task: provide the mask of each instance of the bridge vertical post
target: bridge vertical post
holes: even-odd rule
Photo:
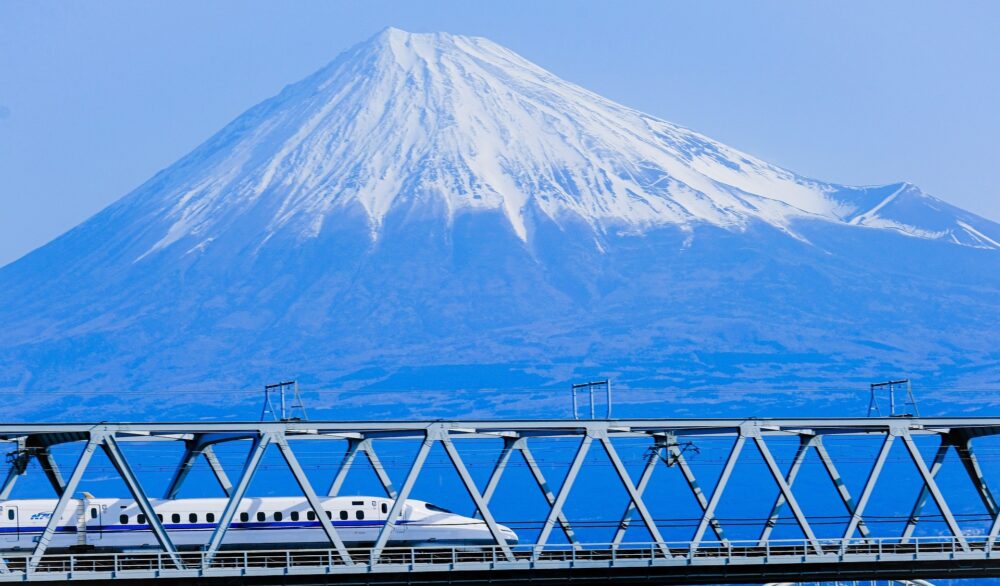
[[[959,543],[964,551],[969,551],[969,546],[949,507],[924,461],[908,430],[904,428],[902,439],[912,459],[943,516],[954,537]]]
[[[508,561],[515,561],[514,556],[507,542],[488,508],[451,439],[448,431],[441,429],[439,439],[458,474],[468,494],[475,504],[494,539],[503,552]]]
[[[574,483],[593,440],[592,431],[588,426],[573,460],[547,516],[535,544],[532,559],[537,561],[541,554],[544,547],[548,540],[557,518],[561,515],[564,504]]]
[[[424,438],[407,475],[387,515],[385,523],[379,533],[370,553],[370,565],[376,565],[384,548],[390,539],[393,530],[414,485],[421,471],[427,456],[436,439],[438,423],[426,429],[424,433]]]
[[[145,516],[151,531],[163,550],[178,569],[184,569],[183,563],[177,550],[163,526],[152,504],[147,497],[137,478],[129,465],[116,441],[113,433],[109,433],[104,436],[101,446],[133,497],[134,501]]]
[[[315,513],[325,534],[346,565],[353,565],[353,561],[346,549],[345,545],[326,513],[311,484],[290,447],[284,432],[274,433],[274,441],[311,508]]]
[[[806,517],[797,502],[789,486],[781,472],[764,440],[759,428],[754,427],[753,439],[780,491],[792,512],[799,526],[817,554],[823,555],[823,550],[811,528]]]
[[[785,482],[791,487],[794,483],[810,447],[816,436],[808,435],[800,435],[799,438],[800,443],[785,478]],[[784,494],[780,492],[774,503],[758,540],[758,544],[762,544],[768,540],[780,515],[780,511],[785,503]]]
[[[718,480],[693,537],[691,541],[690,550],[692,555],[697,549],[711,520],[714,519],[715,510],[727,485],[735,465],[742,451],[746,438],[741,427]]]
[[[233,490],[225,507],[220,515],[218,524],[205,547],[202,566],[204,570],[210,566],[233,520],[236,510],[239,506],[244,496],[264,454],[273,437],[273,433],[260,431],[254,439],[247,457],[239,480]]]
[[[923,484],[909,516],[901,536],[901,543],[907,543],[914,532],[929,495],[929,490],[926,484]],[[936,452],[930,468],[930,474],[935,478],[942,467],[947,455],[949,449],[952,445],[948,437],[944,435]]]
[[[668,558],[672,555],[645,504],[633,483],[631,478],[611,442],[606,429],[598,430],[598,438],[613,466],[632,503],[635,507],[655,542],[663,555]]]
[[[849,491],[833,461],[826,449],[821,436],[816,436],[812,444],[828,476],[833,483],[848,514],[853,516],[855,509],[855,504]],[[863,519],[858,522],[857,530],[864,538],[868,538],[870,534],[869,530]]]
[[[849,540],[853,539],[854,533],[862,519],[866,507],[895,439],[894,431],[889,429],[886,434],[875,461],[859,497],[858,503],[853,513],[850,521],[843,535],[841,547],[841,554],[846,553]]]
[[[91,459],[94,452],[106,433],[102,430],[91,430],[89,438],[67,482],[64,492],[59,498],[46,526],[39,538],[36,546],[26,564],[26,573],[34,570],[41,560],[68,504],[80,481]]]

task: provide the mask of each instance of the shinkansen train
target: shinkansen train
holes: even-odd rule
[[[102,551],[126,551],[160,547],[146,519],[134,500],[85,497],[73,499],[65,509],[48,549],[79,549]],[[314,511],[303,497],[269,497],[242,499],[223,542],[223,549],[249,549],[327,547],[329,542]],[[474,546],[496,543],[483,520],[460,515],[424,501],[407,500],[390,536],[389,546],[461,545]],[[197,549],[207,543],[227,502],[221,498],[150,500],[157,515],[175,546],[182,549]],[[324,511],[348,547],[369,545],[375,541],[388,516],[393,501],[376,496],[319,497]],[[49,521],[57,503],[54,499],[0,501],[0,550],[28,550],[33,548]],[[517,534],[501,524],[500,529],[507,543],[517,543]]]

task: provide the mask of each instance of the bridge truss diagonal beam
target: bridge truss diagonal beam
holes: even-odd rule
[[[277,444],[280,452],[288,466],[299,487],[320,523],[322,529],[344,563],[352,566],[353,562],[343,541],[327,515],[312,486],[283,434],[275,434],[273,442]]]
[[[592,443],[593,437],[589,429],[582,439],[575,455],[542,527],[533,551],[532,557],[535,561],[540,557],[542,550],[547,542],[557,518],[562,514],[563,507],[573,486]]]
[[[250,483],[258,468],[260,462],[266,449],[273,439],[273,434],[268,432],[254,438],[239,480],[235,486],[218,520],[218,524],[206,545],[203,556],[203,568],[210,567],[213,559],[219,548],[231,524],[237,509],[245,495]]]
[[[551,508],[555,502],[555,497],[529,446],[527,437],[505,437],[503,447],[489,478],[487,485],[483,492],[483,501],[488,504],[491,500],[494,493],[513,453],[519,452],[547,504]],[[581,546],[565,514],[560,512],[556,519],[570,544],[576,549],[580,550]],[[475,510],[474,515],[479,513]]]
[[[126,485],[135,502],[145,517],[151,530],[161,547],[178,569],[184,569],[184,565],[178,552],[144,491],[112,434],[108,434],[104,438],[101,445],[105,453]]]
[[[496,542],[508,561],[514,561],[514,555],[481,494],[477,488],[465,465],[447,432],[443,431],[438,439],[444,447],[447,454],[458,474],[466,490],[479,512]]]
[[[185,441],[185,450],[180,463],[176,469],[169,483],[164,495],[164,499],[175,499],[182,485],[193,468],[199,457],[204,457],[219,485],[227,497],[232,495],[232,483],[218,459],[211,444],[206,444],[203,434],[198,434],[193,439]]]
[[[631,505],[635,507],[654,541],[658,546],[662,554],[667,558],[672,555],[645,504],[641,495],[637,490],[631,478],[606,433],[602,431],[598,433],[598,439],[604,449],[629,497]]]
[[[805,536],[819,555],[823,554],[822,548],[819,544],[805,516],[793,494],[790,487],[783,476],[763,438],[759,433],[754,433],[753,439],[771,474],[785,500],[792,511],[797,523]]]
[[[388,498],[393,499],[397,497],[397,493],[389,476],[374,448],[371,438],[350,438],[348,442],[348,448],[341,462],[336,475],[327,491],[327,496],[334,496],[338,495],[359,452],[365,455]]]
[[[884,438],[875,461],[870,471],[858,500],[857,505],[853,513],[843,536],[842,554],[846,549],[848,540],[852,539],[856,530],[863,517],[863,515],[875,486],[880,476],[886,460],[895,439],[895,435],[889,433]]]
[[[722,471],[702,516],[698,526],[690,543],[689,552],[693,555],[698,548],[710,523],[715,517],[715,511],[731,476],[732,472],[745,444],[746,438],[741,432],[736,439],[727,458]]]
[[[958,541],[964,551],[970,551],[969,546],[948,505],[937,485],[935,479],[931,475],[916,445],[909,433],[903,430],[902,439],[929,492],[942,514],[952,534]]]
[[[405,479],[387,515],[385,522],[380,530],[370,553],[370,565],[375,565],[380,558],[382,552],[391,538],[392,533],[403,510],[406,501],[420,473],[432,446],[436,440],[434,432],[429,429],[424,432],[424,438],[416,454]]]
[[[26,565],[28,571],[35,569],[41,560],[77,487],[95,451],[104,438],[104,432],[94,431],[87,442],[66,484],[64,492],[59,498],[53,511]]]
[[[849,516],[853,516],[856,510],[856,506],[851,494],[840,473],[829,454],[822,440],[822,436],[816,436],[816,440],[812,444],[828,476],[834,485]],[[870,537],[870,531],[863,519],[859,519],[857,527],[857,531],[865,538]]]

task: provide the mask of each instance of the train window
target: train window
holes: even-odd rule
[[[206,521],[209,523],[214,523],[215,521],[215,517],[214,513],[207,513],[206,516]]]
[[[98,517],[98,513],[96,508],[91,508],[90,511],[90,516],[92,519],[96,519]]]
[[[120,524],[124,525],[128,525],[129,519],[128,515],[120,515]]]
[[[10,520],[14,520],[15,518],[15,509],[11,508],[9,509],[8,510],[8,519]]]
[[[453,512],[442,507],[428,503],[427,502],[426,508],[431,511],[446,513],[451,513]]]
[[[139,514],[137,517],[137,524],[141,525],[146,523],[146,518],[144,514]]]
[[[292,511],[290,514],[290,519],[293,521],[298,521],[300,517],[300,515],[298,511]]]
[[[283,513],[279,511],[274,513],[274,520],[277,521],[282,521],[283,517]]]
[[[249,520],[249,513],[247,512],[244,512],[240,513],[240,521],[243,522],[248,522]]]
[[[189,516],[189,522],[192,523],[197,523],[198,521],[198,517],[197,513],[190,513]]]
[[[357,506],[362,506],[364,505],[364,501],[352,501],[352,505]]]
[[[363,510],[357,510],[355,514],[357,520],[362,520],[366,517]]]
[[[381,506],[381,510],[383,514],[389,513],[388,512],[388,507],[386,503],[382,503]]]
[[[265,521],[266,517],[265,513],[263,512],[257,512],[256,517],[257,521]]]
[[[157,516],[157,517],[161,524],[164,520],[164,519],[163,515],[158,513]]]
[[[308,511],[307,514],[307,520],[312,521],[316,520],[316,515],[314,511]]]
[[[331,511],[327,510],[326,512],[326,516],[331,520],[333,519],[333,516]]]
[[[171,521],[174,523],[180,523],[181,519],[181,515],[178,513],[173,513],[171,517]]]
[[[346,520],[348,519],[348,515],[347,511],[340,511],[340,519],[342,520]]]

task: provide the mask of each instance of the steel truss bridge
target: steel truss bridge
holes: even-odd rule
[[[508,421],[193,423],[0,424],[0,440],[11,446],[10,469],[0,489],[0,499],[7,499],[31,461],[37,461],[59,498],[33,550],[0,552],[0,582],[116,581],[120,582],[362,584],[511,584],[522,581],[635,584],[730,583],[1000,576],[1000,511],[971,445],[974,439],[1000,434],[1000,418],[893,418],[766,419],[536,420]],[[141,510],[160,549],[117,553],[66,553],[47,549],[96,451],[103,451]],[[330,541],[325,549],[246,551],[222,548],[227,531],[270,445],[276,448]],[[229,498],[206,545],[199,551],[179,551],[164,528],[122,447],[130,442],[176,442],[185,448],[164,495],[173,499],[198,461],[204,460]],[[389,538],[432,450],[441,445],[465,491],[496,542],[487,547],[390,547]],[[325,495],[336,496],[361,455],[369,462],[392,505],[376,540],[369,548],[348,548],[323,511],[317,492],[294,451],[310,440],[346,444],[346,451]],[[625,492],[621,520],[610,538],[594,544],[580,539],[564,507],[573,491],[602,491],[606,488],[576,482],[590,452],[602,454]],[[773,505],[757,540],[730,539],[716,511],[738,463],[755,451],[773,484],[754,488],[774,494]],[[513,458],[523,462],[548,506],[535,541],[527,545],[507,543],[489,506]],[[879,535],[865,515],[875,487],[882,477],[892,445],[902,443],[922,486],[901,535]],[[817,455],[849,520],[839,538],[818,538],[792,489],[809,453]],[[654,470],[665,466],[676,470],[697,502],[701,514],[689,540],[667,540],[644,499],[665,495],[647,492]],[[974,536],[963,532],[937,482],[948,453],[955,452],[990,521],[988,530]],[[835,437],[865,438],[878,446],[859,494],[851,494],[823,441]],[[712,437],[732,441],[713,490],[703,492],[685,456],[684,442]],[[575,442],[574,456],[554,492],[530,447],[549,437]],[[374,447],[390,440],[419,444],[401,486],[394,486]],[[496,446],[492,470],[484,485],[476,484],[457,446]],[[249,446],[240,474],[231,480],[213,448],[230,441]],[[637,479],[632,477],[618,452],[625,441],[645,443],[650,455]],[[948,531],[931,537],[914,535],[927,503],[933,501]],[[64,443],[84,446],[67,477],[58,466],[51,449]],[[769,446],[778,438],[798,438],[798,447],[788,466],[782,469]],[[786,510],[803,536],[799,539],[775,539],[773,530]],[[624,540],[630,526],[643,527],[651,539],[640,544]],[[915,440],[936,442],[937,452],[928,464]],[[557,530],[566,542],[549,541]]]

